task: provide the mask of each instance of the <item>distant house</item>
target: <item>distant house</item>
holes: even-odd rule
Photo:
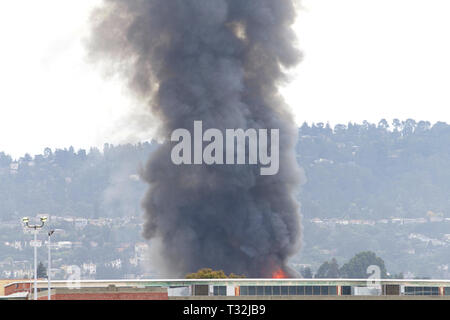
[[[76,219],[75,220],[75,228],[80,229],[81,229],[85,228],[88,224],[88,220],[84,218],[78,218]]]
[[[141,242],[135,244],[135,257],[140,261],[144,260],[149,248],[148,244]]]
[[[60,241],[57,243],[58,247],[58,248],[69,249],[71,249],[73,244],[72,243],[71,241]]]
[[[313,218],[312,220],[311,218],[311,223],[320,224],[324,222],[319,218]]]
[[[97,265],[95,263],[89,262],[91,263],[83,263],[82,267],[83,273],[86,273],[90,275],[95,275],[97,270]]]
[[[10,173],[12,174],[16,174],[18,171],[19,167],[19,163],[18,162],[14,162],[10,164]]]

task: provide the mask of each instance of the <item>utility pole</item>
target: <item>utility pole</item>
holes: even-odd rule
[[[37,237],[38,229],[41,229],[44,225],[47,220],[47,217],[42,217],[40,218],[41,224],[39,225],[29,225],[29,218],[25,216],[22,220],[28,228],[33,229],[34,229],[34,244],[33,242],[34,250],[34,300],[37,300]]]
[[[51,300],[51,236],[54,232],[54,230],[52,230],[48,232],[48,268],[47,272],[48,282],[48,300]]]

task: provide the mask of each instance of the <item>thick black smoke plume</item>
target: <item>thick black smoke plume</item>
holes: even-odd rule
[[[284,70],[297,64],[301,56],[295,45],[296,37],[291,27],[296,17],[295,0],[106,0],[92,15],[92,35],[89,42],[90,56],[95,60],[108,63],[108,67],[122,76],[135,96],[141,100],[160,121],[159,133],[167,141],[152,156],[142,174],[150,186],[143,202],[145,213],[144,238],[159,239],[161,256],[169,276],[181,276],[205,267],[243,274],[249,277],[271,277],[275,271],[286,270],[286,260],[300,248],[300,214],[296,194],[300,181],[300,171],[295,158],[297,131],[292,115],[278,92],[278,86],[287,79]],[[192,131],[194,120],[203,120],[203,128],[280,129],[280,169],[277,175],[261,177],[258,165],[173,165],[170,157],[171,147],[170,136],[174,129],[185,128]]]

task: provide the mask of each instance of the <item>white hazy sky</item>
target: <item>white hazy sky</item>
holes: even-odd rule
[[[450,0],[303,0],[303,9],[295,26],[305,57],[303,63],[293,73],[293,82],[282,91],[295,113],[297,122],[329,122],[333,125],[339,123],[370,121],[376,122],[383,118],[390,120],[394,118],[450,122],[450,11]],[[27,152],[31,154],[41,153],[45,147],[62,148],[72,145],[76,148],[100,146],[105,142],[124,142],[117,126],[132,104],[120,83],[102,79],[99,70],[86,63],[82,40],[88,30],[87,21],[90,11],[101,0],[40,0],[0,1],[0,149],[17,157]]]

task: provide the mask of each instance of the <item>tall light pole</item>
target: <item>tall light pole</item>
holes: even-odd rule
[[[37,237],[38,229],[41,229],[44,225],[47,220],[47,217],[42,217],[40,218],[41,224],[39,225],[29,225],[29,218],[25,216],[22,220],[28,228],[33,229],[34,229],[34,300],[37,300]]]
[[[54,230],[52,230],[48,232],[48,268],[47,272],[48,282],[48,300],[51,300],[51,236],[54,232]]]

